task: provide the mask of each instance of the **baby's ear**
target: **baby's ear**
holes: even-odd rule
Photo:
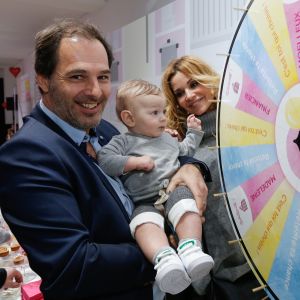
[[[134,117],[130,111],[128,110],[123,110],[120,115],[123,122],[127,127],[131,128],[135,126],[135,121]]]

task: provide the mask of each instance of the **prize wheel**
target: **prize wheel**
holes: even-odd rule
[[[219,94],[217,137],[220,174],[228,209],[238,240],[249,263],[256,276],[271,298],[276,299],[299,299],[300,283],[300,82],[300,0],[252,0],[248,4],[232,41],[226,62]]]

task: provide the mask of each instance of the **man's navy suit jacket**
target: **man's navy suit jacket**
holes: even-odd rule
[[[107,179],[87,155],[54,123],[36,106],[30,116],[26,118],[24,125],[11,140],[0,147],[0,202],[2,213],[10,228],[28,255],[31,268],[42,277],[41,289],[45,299],[63,300],[68,299],[126,299],[131,300],[152,299],[152,287],[150,283],[154,278],[153,266],[146,259],[131,236],[129,226],[129,218],[120,200]],[[107,143],[112,136],[119,132],[106,121],[102,121],[97,131],[101,145]]]

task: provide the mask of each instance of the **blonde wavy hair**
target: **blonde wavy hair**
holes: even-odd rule
[[[191,78],[207,88],[211,89],[213,98],[216,99],[218,94],[219,88],[220,77],[208,64],[198,57],[189,55],[174,59],[169,63],[164,72],[162,78],[162,89],[167,101],[167,111],[166,113],[168,121],[168,127],[172,129],[176,129],[182,138],[184,137],[186,130],[186,120],[188,113],[184,109],[179,106],[171,85],[171,81],[174,76],[178,71],[182,73],[189,78]],[[216,109],[216,104],[212,103],[210,107],[211,110]]]

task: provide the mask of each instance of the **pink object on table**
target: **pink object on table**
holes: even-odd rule
[[[21,290],[22,300],[42,300],[44,299],[40,289],[41,280],[36,281],[30,282],[29,283],[22,285]]]

